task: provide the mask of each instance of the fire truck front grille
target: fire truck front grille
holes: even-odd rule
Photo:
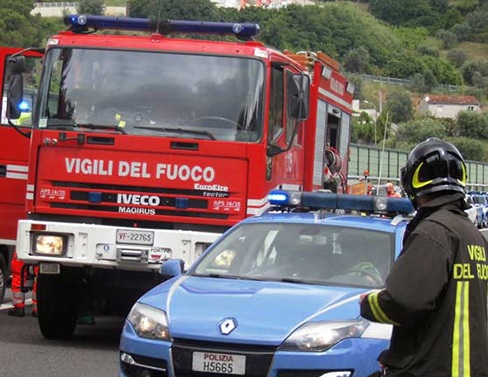
[[[154,209],[155,212],[151,215],[172,216],[186,217],[197,218],[202,218],[217,219],[226,220],[230,217],[225,214],[214,213],[200,212],[180,211],[170,210]],[[97,211],[119,213],[119,207],[117,206],[88,205],[82,204],[56,203],[50,203],[50,208],[56,208],[69,209],[80,210]],[[140,211],[136,214],[143,214],[151,209],[145,208],[140,208]]]
[[[148,263],[148,251],[146,250],[139,249],[117,248],[117,260],[123,262],[147,263]]]

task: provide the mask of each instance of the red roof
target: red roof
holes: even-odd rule
[[[480,102],[473,96],[462,96],[440,95],[429,95],[424,97],[424,101],[430,104],[442,104],[463,105],[480,105]]]

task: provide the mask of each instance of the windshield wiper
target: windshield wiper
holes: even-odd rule
[[[204,277],[219,278],[227,279],[244,280],[254,280],[261,281],[264,279],[260,278],[256,278],[248,276],[242,275],[237,275],[221,274],[215,273],[203,274],[199,274],[195,273],[190,276]]]
[[[212,140],[216,140],[215,136],[210,132],[208,131],[195,130],[179,128],[156,127],[140,126],[133,126],[133,128],[138,129],[152,130],[154,131],[170,133],[184,133],[200,135],[206,136]]]
[[[79,131],[80,128],[95,129],[109,129],[117,131],[125,135],[128,135],[125,129],[119,126],[115,125],[107,125],[85,124],[77,124],[74,120],[68,119],[49,119],[47,123],[47,128],[53,129],[66,130],[74,130]]]
[[[114,130],[121,133],[125,135],[127,135],[127,131],[122,127],[115,125],[106,125],[88,124],[80,124],[75,126],[78,128],[82,128],[95,129],[93,130],[100,129],[109,129]]]

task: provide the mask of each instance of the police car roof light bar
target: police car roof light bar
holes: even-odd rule
[[[268,196],[271,205],[282,207],[307,207],[315,209],[344,210],[351,210],[367,212],[394,213],[409,214],[415,211],[410,200],[406,198],[392,198],[363,195],[339,194],[324,192],[305,192],[281,190],[272,190]]]
[[[103,29],[126,30],[153,32],[158,32],[162,34],[178,33],[193,34],[233,35],[238,38],[247,40],[259,34],[260,29],[258,24],[248,23],[215,22],[193,21],[171,20],[163,21],[159,23],[155,20],[151,20],[147,18],[138,18],[88,15],[69,15],[64,17],[64,23],[74,32],[85,32],[91,29]]]

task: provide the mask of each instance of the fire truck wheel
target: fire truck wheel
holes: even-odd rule
[[[3,301],[5,293],[8,275],[7,277],[7,267],[4,256],[0,252],[0,306],[3,302]]]
[[[76,281],[69,273],[62,273],[57,275],[39,274],[37,280],[38,318],[39,325],[41,332],[46,339],[68,339],[72,337],[77,323],[78,315],[78,295]]]

